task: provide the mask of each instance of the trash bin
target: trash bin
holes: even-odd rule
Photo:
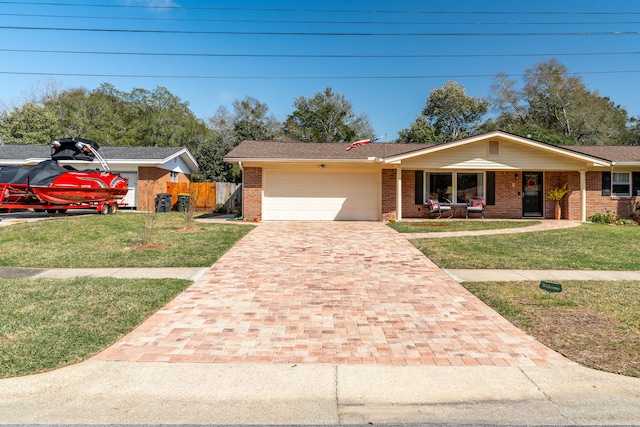
[[[190,208],[190,196],[186,195],[178,195],[178,208],[179,212],[189,212]]]
[[[155,203],[156,211],[157,212],[170,212],[171,210],[171,202],[172,198],[171,194],[165,193],[161,193],[156,195]]]

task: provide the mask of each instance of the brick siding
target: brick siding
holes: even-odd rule
[[[243,216],[245,220],[257,220],[261,219],[262,199],[262,168],[258,167],[245,167],[243,171]]]
[[[381,206],[382,212],[382,220],[386,221],[397,218],[396,201],[396,169],[383,169],[382,174],[382,202]]]

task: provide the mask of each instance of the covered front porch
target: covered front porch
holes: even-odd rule
[[[399,221],[405,218],[424,218],[435,217],[429,211],[428,202],[435,199],[450,206],[453,218],[465,218],[469,200],[482,198],[485,202],[484,217],[498,219],[517,219],[526,218],[555,219],[555,202],[547,199],[546,195],[549,190],[566,184],[569,192],[561,202],[562,219],[586,221],[589,214],[587,195],[589,190],[598,191],[598,188],[588,188],[588,175],[593,175],[590,180],[595,185],[598,181],[596,172],[578,171],[559,172],[555,171],[485,171],[475,172],[463,171],[451,172],[441,171],[405,170],[399,168],[383,170],[383,220],[395,219]],[[470,215],[475,219],[480,215]]]

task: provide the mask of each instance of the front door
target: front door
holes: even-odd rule
[[[543,217],[543,206],[544,198],[542,182],[543,183],[543,172],[523,172],[522,192],[523,196],[523,217]]]

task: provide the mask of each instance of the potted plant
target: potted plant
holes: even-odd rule
[[[555,219],[560,221],[561,217],[561,209],[560,202],[569,191],[567,188],[569,184],[565,183],[562,187],[556,187],[551,190],[547,193],[547,198],[555,202]]]

